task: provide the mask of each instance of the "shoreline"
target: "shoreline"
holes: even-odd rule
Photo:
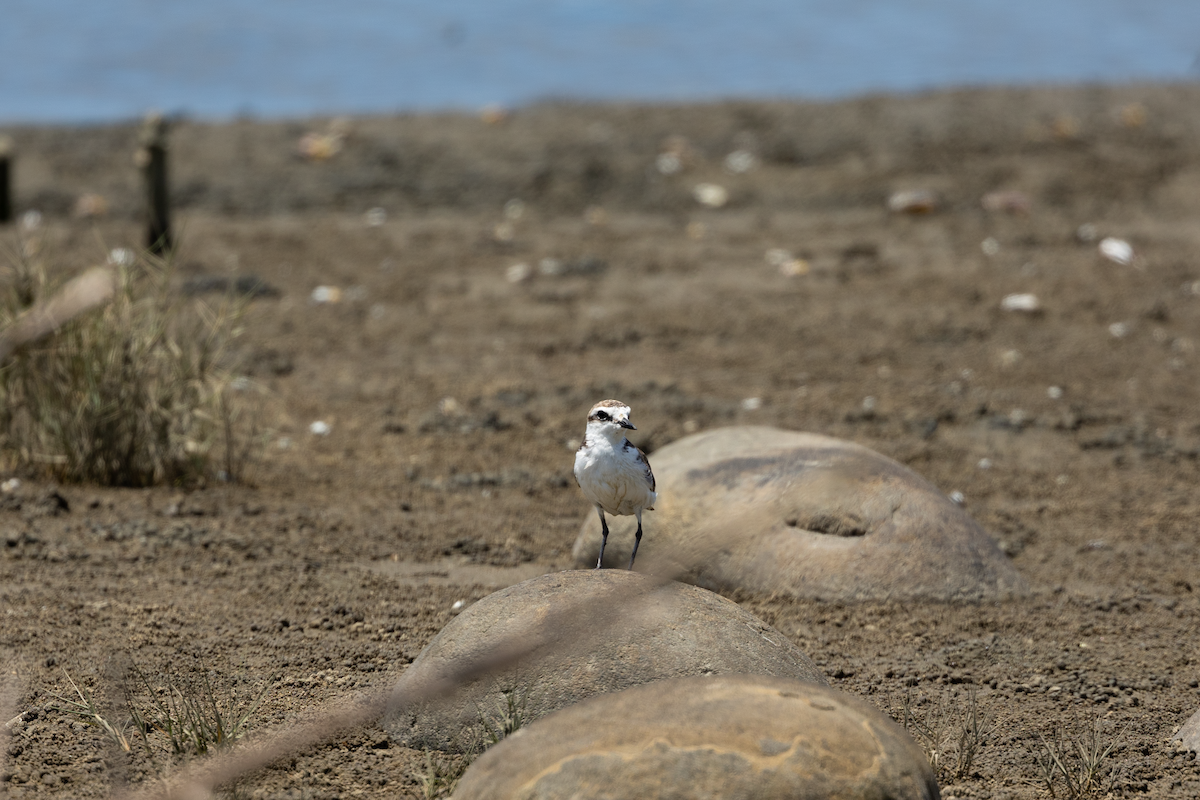
[[[766,164],[797,169],[855,157],[866,160],[865,169],[887,168],[887,161],[912,158],[924,149],[943,147],[952,152],[1008,151],[1014,154],[1059,142],[1084,147],[1101,138],[1118,136],[1125,144],[1193,147],[1200,136],[1200,83],[937,90],[913,95],[874,95],[834,102],[753,101],[737,100],[697,104],[544,103],[505,112],[379,115],[281,120],[177,121],[169,138],[173,207],[229,214],[254,214],[323,209],[361,212],[371,208],[493,207],[511,199],[579,212],[588,205],[613,205],[632,210],[678,212],[684,207],[668,176],[654,176],[651,166],[669,136],[684,136],[698,161],[712,164],[743,145]],[[141,121],[89,126],[0,126],[14,143],[14,202],[18,211],[37,210],[51,218],[70,216],[81,194],[100,195],[113,218],[134,219],[139,212],[138,178],[130,163]],[[328,136],[332,126],[345,128],[336,154],[325,160],[305,159],[300,153],[302,138]],[[1144,122],[1122,124],[1121,109],[1141,106]]]

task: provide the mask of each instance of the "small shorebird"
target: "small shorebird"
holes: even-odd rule
[[[596,404],[589,412],[584,442],[577,451],[574,466],[574,475],[585,496],[594,503],[602,525],[602,541],[596,567],[600,569],[609,532],[604,512],[614,515],[635,515],[639,521],[629,567],[631,570],[642,536],[642,510],[652,510],[656,498],[655,479],[645,455],[625,437],[624,430],[637,430],[629,420],[630,406],[615,400],[605,400]]]

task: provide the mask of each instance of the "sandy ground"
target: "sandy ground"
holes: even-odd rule
[[[100,730],[56,709],[74,678],[117,724],[126,720],[123,689],[139,696],[130,665],[150,676],[211,674],[214,686],[244,698],[269,689],[249,728],[264,732],[350,691],[392,682],[453,614],[451,606],[536,574],[571,567],[570,548],[588,509],[569,472],[590,404],[614,396],[631,404],[647,452],[695,430],[740,423],[767,424],[849,438],[905,463],[951,493],[996,537],[1035,590],[1028,599],[1001,604],[875,603],[848,605],[745,593],[733,598],[793,639],[839,687],[919,719],[927,749],[938,750],[944,797],[1042,797],[1044,743],[1101,741],[1101,796],[1190,797],[1200,794],[1200,768],[1167,742],[1200,703],[1200,494],[1200,88],[1149,86],[953,92],[832,104],[732,103],[674,108],[544,105],[496,121],[453,115],[351,119],[337,155],[319,162],[296,156],[302,135],[329,131],[330,120],[175,125],[171,157],[181,277],[255,275],[279,291],[250,304],[238,348],[245,373],[262,389],[267,443],[246,484],[138,490],[55,484],[28,474],[0,503],[0,655],[23,712],[0,767],[0,794],[91,798],[155,779],[177,761],[119,754]],[[109,247],[141,245],[133,126],[15,130],[18,207],[41,210],[44,251],[65,271],[102,261]],[[232,787],[237,797],[420,797],[428,758],[364,729],[296,754]],[[888,197],[903,189],[935,192],[936,209],[921,215],[888,211]],[[985,733],[969,766],[956,743],[972,697]],[[1106,235],[1132,243],[1133,263],[1115,263],[1097,252]],[[720,209],[697,203],[692,188],[707,181],[729,191]],[[76,216],[79,196],[103,195],[105,216]],[[1004,311],[1005,296],[1034,293],[1038,311]],[[340,303],[313,304],[309,297],[322,284],[341,289]],[[674,147],[681,171],[663,175],[655,158]],[[984,208],[985,194],[1006,190],[1008,210]],[[727,154],[749,152],[749,170],[730,172]],[[10,252],[29,234],[2,231]]]

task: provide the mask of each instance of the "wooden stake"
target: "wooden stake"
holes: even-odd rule
[[[12,222],[13,216],[11,197],[11,179],[12,143],[10,138],[0,136],[0,224]]]
[[[160,114],[152,113],[146,117],[140,136],[141,145],[134,161],[143,171],[146,195],[147,229],[147,246],[150,252],[156,255],[166,254],[172,247],[169,213],[169,188],[167,172],[167,123]]]

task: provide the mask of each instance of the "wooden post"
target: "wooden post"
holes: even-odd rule
[[[11,199],[11,181],[12,141],[7,137],[0,137],[0,224],[5,224],[11,222],[13,218],[13,211]]]
[[[167,172],[167,123],[159,113],[152,113],[146,117],[140,136],[141,146],[134,160],[143,172],[146,196],[147,230],[147,246],[150,252],[156,255],[167,254],[172,248],[172,240],[169,215],[169,188]]]

